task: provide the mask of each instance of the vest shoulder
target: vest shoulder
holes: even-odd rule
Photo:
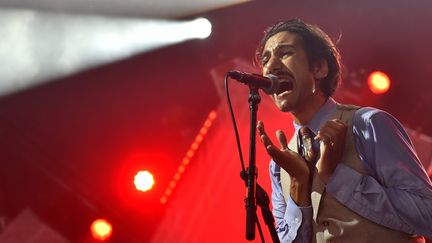
[[[380,118],[383,117],[388,117],[394,119],[392,115],[387,112],[374,107],[363,107],[355,105],[349,104],[343,104],[337,103],[337,109],[344,112],[346,111],[348,112],[350,111],[354,113],[354,119],[358,119],[369,120],[374,117]]]
[[[347,104],[337,103],[337,109],[340,110],[349,111],[353,111],[357,110],[361,108],[362,107],[351,104]]]

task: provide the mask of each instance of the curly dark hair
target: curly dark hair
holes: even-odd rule
[[[326,97],[328,97],[332,95],[336,89],[340,81],[341,71],[340,53],[333,42],[327,34],[318,27],[314,25],[308,24],[299,19],[291,19],[286,21],[281,21],[270,27],[264,32],[264,35],[259,45],[256,50],[255,57],[255,61],[260,64],[262,63],[262,54],[265,44],[269,38],[278,33],[286,31],[298,35],[303,40],[304,47],[309,63],[310,68],[312,68],[319,63],[322,58],[328,62],[328,75],[320,81],[320,88]]]

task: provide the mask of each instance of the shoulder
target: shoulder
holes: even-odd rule
[[[356,116],[360,116],[363,118],[370,118],[376,116],[384,116],[391,115],[385,111],[381,110],[377,108],[371,107],[360,107],[356,112]]]
[[[400,136],[409,141],[409,138],[403,126],[394,116],[387,112],[373,107],[362,107],[355,112],[353,119],[353,129],[354,133],[366,133],[370,135],[379,135],[377,134],[388,136],[391,134],[396,134]]]
[[[361,107],[355,112],[353,120],[353,123],[360,125],[361,124],[368,125],[372,124],[389,123],[395,123],[399,125],[400,125],[400,122],[393,116],[387,112],[373,107]]]

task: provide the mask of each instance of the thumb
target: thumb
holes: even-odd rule
[[[320,142],[320,156],[319,160],[323,161],[327,161],[330,153],[330,149],[331,145],[326,142],[322,140]]]

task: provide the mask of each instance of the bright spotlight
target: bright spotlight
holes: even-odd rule
[[[146,191],[150,190],[153,186],[155,182],[154,181],[153,175],[147,171],[141,171],[137,173],[134,179],[134,184],[137,190],[145,192]]]
[[[192,27],[191,30],[191,35],[196,36],[196,38],[203,39],[205,39],[210,36],[210,35],[212,31],[212,26],[210,22],[210,21],[205,18],[197,18],[191,22]]]
[[[94,239],[96,239],[102,241],[106,240],[111,237],[112,231],[112,226],[107,220],[103,219],[98,219],[92,222],[90,229],[91,227],[91,233]]]
[[[370,90],[375,94],[382,94],[388,91],[390,87],[391,82],[390,81],[390,77],[389,79],[388,75],[383,72],[377,71],[375,71],[370,74],[368,78],[368,85]]]
[[[137,54],[194,39],[206,39],[211,33],[211,24],[206,18],[199,18],[192,20],[173,20],[126,18],[84,15],[73,15],[32,11],[28,10],[18,10],[0,9],[0,36],[2,37],[0,47],[0,95],[6,94],[30,87],[36,84],[66,76],[85,69],[127,58]],[[33,28],[37,25],[42,28]]]

